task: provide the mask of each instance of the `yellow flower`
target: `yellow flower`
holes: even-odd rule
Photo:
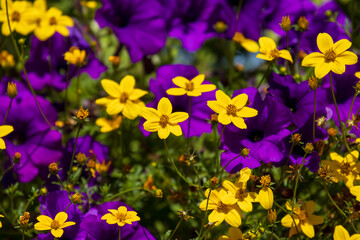
[[[319,33],[317,37],[317,44],[319,49],[322,53],[316,52],[309,54],[304,58],[302,62],[302,66],[311,67],[315,67],[315,75],[318,79],[322,78],[331,71],[337,74],[343,74],[345,71],[345,65],[352,65],[357,63],[358,58],[355,54],[351,52],[346,50],[350,48],[352,44],[348,39],[342,39],[334,43],[330,35],[326,33]]]
[[[153,108],[144,107],[142,112],[142,116],[147,120],[143,125],[145,130],[151,132],[158,132],[159,139],[165,139],[169,136],[170,132],[177,136],[182,136],[182,129],[178,123],[185,121],[189,117],[188,113],[184,112],[176,112],[172,113],[172,105],[168,98],[163,97],[158,104],[157,110]]]
[[[146,105],[139,99],[148,92],[143,90],[134,88],[135,84],[135,79],[132,75],[127,75],[121,80],[120,84],[112,80],[108,79],[102,79],[101,83],[104,89],[110,96],[102,98],[96,100],[96,104],[102,105],[106,106],[106,112],[110,115],[115,115],[121,112],[126,118],[131,119],[135,119],[140,113],[141,108]]]
[[[227,239],[232,240],[238,240],[245,239],[242,232],[239,228],[235,227],[230,227],[228,233],[229,236],[226,236],[224,235],[218,238],[220,239],[217,240],[223,240]]]
[[[97,2],[95,1],[80,1],[80,3],[81,5],[91,9],[95,9],[97,6]]]
[[[212,84],[202,84],[205,78],[205,74],[201,74],[191,79],[193,80],[189,80],[184,77],[180,76],[173,78],[172,80],[175,85],[179,87],[180,88],[171,88],[166,91],[167,94],[176,96],[187,95],[193,97],[202,96],[200,95],[204,92],[208,92],[216,89],[216,86]]]
[[[360,78],[360,72],[356,72],[355,75],[357,78]]]
[[[16,1],[14,2],[10,0],[7,0],[8,6],[8,11],[10,23],[11,30],[14,32],[15,31],[23,35],[27,35],[28,34],[34,30],[35,24],[31,23],[27,18],[24,18],[24,14],[32,10],[30,9],[32,5],[30,2],[24,1]],[[6,9],[6,4],[5,0],[1,0],[0,21],[1,22],[3,22],[1,31],[3,35],[8,36],[10,35],[10,29],[9,29],[7,16]]]
[[[232,99],[228,96],[222,91],[218,90],[216,93],[216,101],[208,101],[207,104],[213,111],[219,114],[218,119],[219,122],[225,125],[232,123],[236,126],[241,129],[246,129],[247,127],[245,123],[243,118],[253,117],[257,115],[258,111],[252,108],[247,107],[248,103],[248,96],[245,94],[241,94],[237,96]]]
[[[85,50],[81,50],[77,47],[71,46],[73,47],[70,47],[69,51],[65,52],[64,56],[64,60],[65,60],[71,64],[72,64],[78,67],[81,67],[86,64],[85,63],[86,52]]]
[[[222,200],[227,197],[227,192],[223,189],[218,190],[220,191],[214,190],[211,191],[210,196],[209,195],[210,189],[207,189],[205,193],[206,199],[202,201],[200,205],[200,209],[204,211],[206,210],[206,204],[208,210],[213,210],[208,217],[209,222],[214,223],[216,227],[225,220],[228,224],[234,227],[239,227],[241,224],[241,218],[242,216],[241,211],[237,204],[229,205],[224,203]],[[209,201],[207,198],[209,197]]]
[[[5,68],[8,67],[13,67],[15,64],[14,58],[12,54],[8,53],[6,50],[4,50],[0,52],[0,65]]]
[[[113,119],[99,118],[96,120],[96,124],[101,127],[100,130],[103,133],[109,132],[115,130],[119,128],[122,122],[123,117],[121,116],[114,116],[114,118]]]
[[[95,166],[96,171],[100,173],[101,174],[106,174],[108,171],[110,167],[111,163],[111,161],[109,161],[106,163],[104,159],[103,159],[101,163],[99,163],[97,162]]]
[[[2,222],[0,220],[0,228],[2,228]],[[4,218],[4,216],[0,214],[0,217]]]
[[[330,153],[330,157],[332,161],[328,160],[324,160],[320,163],[326,166],[330,166],[331,170],[333,170],[333,174],[335,179],[338,181],[340,181],[344,180],[345,185],[349,188],[353,187],[355,178],[356,179],[357,178],[360,171],[360,163],[356,162],[359,156],[359,152],[355,150],[343,157],[338,154],[334,152]]]
[[[64,231],[63,228],[69,227],[70,226],[75,225],[75,222],[70,222],[72,221],[66,222],[66,221],[68,217],[67,213],[63,212],[59,212],[55,217],[53,221],[50,217],[49,217],[45,215],[41,215],[36,218],[39,222],[34,225],[34,228],[39,231],[51,230],[51,233],[54,237],[59,238],[63,235]]]
[[[250,52],[252,52],[254,53],[259,51],[259,46],[257,42],[251,39],[249,39],[245,38],[243,34],[239,32],[235,32],[233,39],[233,41],[239,44],[245,49]]]
[[[324,222],[324,218],[320,216],[313,215],[313,213],[315,209],[315,204],[313,201],[309,201],[300,206],[294,207],[293,214],[294,212],[293,217],[299,232],[304,232],[304,234],[310,238],[313,238],[315,234],[314,229],[314,225],[318,225],[323,223]],[[292,217],[288,214],[282,218],[281,223],[281,224],[285,227],[291,228],[289,233],[289,237],[297,233]],[[292,207],[290,203],[288,201],[286,204],[286,208],[290,211],[291,211]]]
[[[293,63],[293,60],[291,55],[289,51],[287,50],[277,50],[275,42],[271,38],[265,37],[261,37],[259,40],[260,49],[260,53],[255,57],[268,61],[276,61],[279,57],[287,60]]]
[[[73,21],[70,17],[62,15],[62,11],[54,7],[51,8],[45,12],[40,21],[37,25],[37,29],[35,30],[35,34],[38,39],[42,41],[46,40],[52,36],[57,32],[63,36],[65,37],[69,36],[69,31],[67,27],[71,27],[75,25]]]
[[[251,212],[253,208],[252,206],[252,202],[255,202],[256,197],[256,193],[252,192],[246,192],[247,182],[249,179],[251,174],[251,170],[249,168],[245,168],[240,171],[240,177],[236,180],[235,184],[227,180],[224,181],[222,185],[225,189],[227,189],[229,194],[222,200],[226,204],[233,204],[237,203],[241,210],[242,210],[246,212]]]
[[[356,197],[356,200],[360,202],[360,186],[354,186],[350,188],[350,193]]]
[[[0,127],[0,148],[1,150],[6,149],[5,141],[1,138],[11,133],[14,129],[11,125],[3,125],[1,126]]]
[[[128,211],[126,207],[122,206],[120,206],[117,210],[115,209],[108,209],[109,213],[106,214],[101,217],[101,220],[107,220],[105,221],[109,224],[117,224],[121,227],[125,225],[126,224],[132,224],[132,222],[139,221],[140,219],[135,211]]]
[[[270,175],[266,175],[261,177],[260,182],[262,186],[262,188],[257,196],[256,201],[258,201],[263,208],[267,210],[271,209],[273,205],[274,198],[272,190],[270,187],[271,179]]]
[[[335,228],[334,234],[333,237],[334,240],[359,240],[360,238],[360,234],[354,234],[350,237],[349,233],[348,232],[342,225],[337,225]]]

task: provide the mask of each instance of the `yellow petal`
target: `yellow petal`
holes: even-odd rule
[[[291,238],[291,237],[299,232],[301,232],[301,229],[299,229],[300,227],[298,224],[296,229],[295,225],[293,228],[292,226],[289,232],[289,238]]]
[[[258,115],[258,111],[255,109],[247,107],[242,108],[240,111],[237,112],[237,116],[243,117],[247,118],[256,116]]]
[[[260,52],[263,53],[269,52],[274,49],[276,49],[276,45],[274,41],[270,38],[266,37],[261,37],[260,39],[259,37]]]
[[[109,115],[114,115],[119,113],[123,110],[124,106],[124,104],[120,103],[121,102],[117,99],[112,100],[107,106],[106,111]]]
[[[360,240],[360,234],[353,234],[350,238],[349,240]]]
[[[200,85],[197,89],[198,91],[203,92],[207,92],[212,91],[216,89],[216,86],[213,84],[204,84]]]
[[[42,223],[47,224],[50,226],[53,220],[49,217],[45,215],[41,215],[37,217],[37,220]]]
[[[238,228],[234,227],[230,227],[228,233],[229,237],[232,239],[243,239],[243,235],[242,231]]]
[[[231,123],[231,119],[230,116],[225,113],[220,113],[218,116],[218,121],[224,125],[227,125]]]
[[[159,124],[159,122],[146,121],[143,125],[145,130],[151,132],[156,132],[162,127]]]
[[[279,53],[279,57],[280,57],[289,61],[292,63],[293,63],[293,60],[291,55],[289,51],[287,50],[280,50]]]
[[[355,196],[357,201],[360,201],[360,186],[354,186],[350,188],[350,193],[354,196]]]
[[[336,54],[336,55],[340,55],[341,54],[351,47],[352,43],[348,40],[346,39],[342,39],[338,41],[333,45],[333,49]]]
[[[246,104],[248,101],[248,95],[243,93],[244,94],[240,94],[235,97],[231,100],[231,103],[237,107],[238,108],[243,108]]]
[[[331,152],[330,155],[331,160],[336,161],[340,163],[342,163],[344,160],[344,158],[337,153],[335,152]]]
[[[272,61],[274,58],[269,55],[261,54],[263,53],[258,53],[256,56],[257,58],[262,59],[268,61]]]
[[[309,220],[310,224],[314,225],[318,225],[323,223],[324,222],[324,218],[320,216],[314,215],[309,215],[308,218],[308,222]]]
[[[123,206],[121,206],[118,208],[118,212],[120,215],[124,215],[125,216],[127,212],[127,208]]]
[[[350,236],[347,230],[341,225],[337,225],[335,228],[333,238],[335,240],[349,240],[350,238]]]
[[[274,199],[272,190],[270,188],[266,187],[267,188],[263,188],[259,191],[258,198],[259,202],[263,208],[267,210],[272,208]]]
[[[168,138],[168,137],[170,133],[169,125],[168,125],[164,128],[160,128],[158,131],[158,135],[160,139],[164,139]]]
[[[6,149],[6,145],[4,140],[1,138],[0,139],[0,148],[1,150]]]
[[[161,98],[158,104],[158,108],[157,109],[160,114],[163,114],[169,116],[172,112],[172,105],[169,99],[164,97],[162,98]]]
[[[60,228],[58,229],[54,230],[56,229],[51,229],[51,233],[54,237],[59,238],[63,235],[64,231],[64,230]]]
[[[67,27],[62,25],[58,25],[55,27],[55,31],[59,33],[61,35],[65,37],[69,36],[69,31]]]
[[[60,16],[57,21],[58,23],[58,24],[71,27],[74,26],[74,23],[71,17],[67,16]]]
[[[315,66],[315,76],[320,79],[324,77],[324,76],[330,72],[331,68],[331,64],[329,63],[323,62],[322,64],[318,65]]]
[[[146,119],[146,120],[155,121],[159,121],[160,117],[160,116],[159,112],[155,109],[153,108],[145,107],[141,109],[141,113],[142,117]]]
[[[307,221],[305,221],[300,224],[301,229],[304,233],[306,235],[310,238],[313,238],[315,234],[313,225],[312,225]]]
[[[52,223],[46,224],[48,223],[39,222],[35,224],[34,227],[34,228],[39,231],[43,231],[50,230],[51,229],[51,225],[50,224]]]
[[[231,98],[224,93],[223,91],[219,90],[217,91],[216,92],[216,98],[218,102],[218,104],[225,107],[231,102]]]
[[[221,211],[222,212],[215,210],[213,210],[211,214],[210,214],[208,218],[209,222],[214,222],[216,226],[220,224],[224,221],[225,217],[225,213]]]
[[[357,78],[360,78],[360,72],[356,72],[355,75]],[[360,142],[360,139],[358,138],[355,140],[358,142]]]
[[[200,89],[195,89],[191,91],[186,92],[188,93],[186,94],[190,97],[197,97],[202,95],[202,92],[198,90]]]
[[[132,120],[136,118],[138,115],[137,107],[135,106],[136,104],[131,101],[127,101],[124,105],[123,111],[122,112],[125,117]]]
[[[182,130],[180,126],[181,125],[176,124],[178,125],[171,125],[169,126],[170,132],[174,134],[176,136],[181,136],[182,134]]]
[[[329,34],[325,33],[319,33],[317,37],[317,44],[320,51],[325,54],[332,46],[333,48],[333,40]]]
[[[316,52],[313,52],[313,53],[306,55],[302,62],[302,66],[311,67],[315,67],[317,65],[322,64],[325,60],[324,55],[320,53]]]
[[[213,110],[214,112],[218,113],[222,113],[226,111],[225,107],[222,105],[220,105],[218,101],[207,101],[207,106]]]
[[[59,212],[55,217],[54,221],[55,220],[58,221],[60,225],[62,224],[67,220],[68,216],[66,212]]]
[[[135,84],[135,78],[131,75],[127,75],[123,78],[122,79],[120,83],[120,91],[123,92],[127,92],[129,93],[133,91]]]
[[[185,95],[188,92],[183,88],[171,88],[166,91],[166,92],[168,95],[179,96]]]
[[[3,125],[1,126],[0,127],[0,137],[3,137],[7,135],[13,131],[14,130],[13,126],[9,125]]]
[[[175,85],[181,88],[184,88],[185,89],[187,84],[189,83],[189,80],[184,77],[180,76],[173,78],[172,80]]]
[[[129,96],[129,100],[136,100],[147,94],[149,92],[139,89],[134,89]]]
[[[247,128],[247,124],[246,126],[244,119],[241,117],[235,117],[231,115],[230,114],[230,119],[233,124],[237,127],[241,129],[245,129]],[[220,123],[220,118],[219,121]]]
[[[221,197],[221,202],[228,205],[232,205],[236,203],[237,201],[237,199],[235,199],[235,195],[233,193],[230,193],[226,194],[227,195]]]
[[[254,53],[259,51],[259,46],[257,42],[251,39],[246,39],[246,38],[241,42],[241,46],[245,49],[250,52],[253,52]]]
[[[305,205],[305,210],[308,215],[311,215],[314,211],[316,206],[314,202],[314,201],[311,200],[311,201],[306,202]]]
[[[75,222],[70,221],[63,223],[60,227],[60,228],[64,228],[77,224]]]
[[[177,123],[185,121],[187,118],[188,120],[189,114],[185,112],[175,112],[173,113],[169,116],[169,122],[172,124],[177,124]]]
[[[102,81],[101,79],[101,84],[104,89],[109,95],[113,97],[118,98],[121,96],[121,91],[118,83],[112,80],[108,79],[103,79]]]
[[[242,210],[246,212],[251,212],[253,208],[252,205],[252,203],[246,199],[243,200],[245,201],[238,202],[238,204],[241,209]]]
[[[223,180],[222,186],[230,192],[235,194],[239,188],[237,187],[231,182],[227,180],[225,180],[224,182]]]
[[[355,150],[350,153],[346,155],[344,159],[349,163],[351,163],[356,162],[359,157],[359,152]]]
[[[343,74],[345,71],[345,64],[342,63],[336,59],[335,61],[330,63],[330,65],[331,71],[332,71],[337,74]]]
[[[225,214],[225,221],[230,225],[234,227],[239,227],[241,224],[241,214],[240,209],[233,208]]]
[[[281,219],[281,223],[284,227],[288,227],[289,228],[295,226],[294,223],[294,222],[292,218],[288,213],[286,216],[285,216]],[[298,218],[294,218],[296,225],[300,224],[299,223],[299,219]]]
[[[196,87],[200,86],[204,80],[205,79],[205,75],[204,74],[200,74],[198,75],[191,80],[191,81],[194,85]]]

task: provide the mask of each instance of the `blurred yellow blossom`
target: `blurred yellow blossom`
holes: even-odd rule
[[[235,32],[234,36],[233,37],[233,41],[239,44],[245,49],[250,52],[252,52],[254,53],[259,51],[259,46],[257,42],[251,39],[245,38],[243,34],[239,32]]]
[[[5,141],[1,138],[11,133],[12,131],[13,133],[14,128],[10,125],[3,125],[1,126],[0,127],[0,148],[1,150],[6,149]]]
[[[78,67],[81,67],[86,64],[85,63],[86,52],[85,50],[81,50],[77,47],[74,46],[70,47],[69,51],[65,52],[64,56],[64,60],[65,60],[71,64],[72,64]]]
[[[263,208],[268,210],[272,208],[274,199],[273,193],[271,187],[270,189],[271,179],[270,175],[266,175],[261,177],[260,182],[262,187],[257,196],[256,201],[258,201]]]
[[[8,52],[9,51],[4,50],[0,52],[0,65],[5,68],[8,67],[12,67],[16,64],[15,63],[13,55]]]
[[[122,122],[123,117],[121,115],[119,116],[114,116],[114,118],[112,119],[102,118],[98,118],[95,123],[100,127],[100,131],[103,133],[109,132],[115,130],[119,128]]]
[[[241,230],[237,227],[230,227],[228,231],[228,236],[222,235],[224,236],[220,236],[218,240],[227,240],[225,239],[232,240],[240,240],[245,239]]]

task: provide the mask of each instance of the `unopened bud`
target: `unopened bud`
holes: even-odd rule
[[[298,133],[296,133],[292,135],[290,140],[292,144],[293,143],[295,145],[296,145],[300,144],[302,135]]]
[[[44,196],[46,196],[48,192],[46,187],[42,187],[39,192],[39,195]]]
[[[314,147],[312,143],[306,143],[305,148],[304,149],[307,154],[310,154],[314,149]]]
[[[305,16],[301,16],[298,21],[298,25],[300,30],[302,31],[306,31],[308,28],[309,23]]]
[[[337,130],[334,128],[329,128],[327,131],[330,137],[335,137],[337,133]]]
[[[312,90],[313,90],[317,89],[318,85],[318,81],[316,77],[312,76],[309,78],[308,84]]]
[[[217,21],[214,26],[214,28],[217,33],[221,33],[225,32],[228,28],[227,24],[222,21]]]
[[[280,24],[283,30],[287,32],[288,31],[291,29],[291,21],[289,17],[290,16],[283,16]]]
[[[72,203],[76,204],[80,204],[82,200],[81,199],[82,195],[78,193],[74,193],[76,194],[72,195],[71,200]]]
[[[30,213],[28,212],[24,212],[24,215],[19,217],[19,222],[22,228],[27,227],[27,226],[29,222],[30,217]]]
[[[360,81],[358,81],[356,85],[356,91],[359,92],[360,92]]]
[[[276,210],[274,209],[269,209],[268,211],[267,218],[270,224],[274,224],[276,221],[277,217]]]
[[[16,84],[12,82],[8,82],[7,91],[8,96],[12,99],[16,97],[18,93]]]
[[[77,162],[81,165],[85,164],[87,159],[86,155],[80,152],[76,155],[76,158]]]
[[[87,117],[88,117],[89,113],[88,109],[84,110],[82,106],[81,106],[78,112],[77,113],[77,119],[81,121],[85,120]]]
[[[218,121],[218,114],[211,114],[211,122],[213,123],[217,123]]]
[[[210,179],[210,182],[211,188],[215,189],[219,181],[217,177],[214,177]]]
[[[17,152],[14,154],[13,161],[16,165],[17,164],[20,162],[21,158],[21,154],[18,152]]]
[[[178,159],[178,160],[180,163],[184,163],[186,159],[186,158],[185,154],[181,154]]]
[[[240,156],[247,157],[249,155],[250,151],[248,148],[243,148],[240,153],[242,155]]]
[[[109,56],[109,59],[108,59],[111,64],[112,62],[112,66],[115,68],[117,68],[119,66],[120,62],[120,57],[118,56]]]
[[[163,196],[163,191],[160,189],[156,189],[154,192],[155,197],[158,198],[162,198]]]
[[[55,162],[52,163],[48,166],[50,173],[55,175],[59,171],[58,166],[59,165]]]

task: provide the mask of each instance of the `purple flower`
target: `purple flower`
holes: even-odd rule
[[[39,197],[40,208],[40,212],[42,215],[46,215],[53,219],[54,219],[57,213],[65,211],[69,215],[67,221],[72,221],[76,223],[75,225],[64,228],[64,235],[60,238],[66,240],[75,239],[79,238],[75,237],[78,233],[80,228],[80,224],[83,218],[82,214],[78,207],[74,204],[71,204],[68,208],[67,207],[71,202],[68,195],[67,191],[61,190],[63,191],[58,191],[50,192],[45,196]],[[50,233],[43,233],[38,235],[38,239],[45,240],[52,240],[54,239],[53,235],[49,232]]]
[[[107,202],[92,208],[84,215],[84,219],[81,223],[80,228],[83,234],[84,238],[77,238],[77,240],[96,240],[100,239],[105,240],[113,240],[118,238],[119,225],[115,224],[109,225],[105,220],[101,220],[101,217],[106,214],[109,213],[108,209],[116,209],[121,206],[125,206],[128,211],[135,211],[125,204],[121,202]],[[134,222],[130,225],[126,223],[121,229],[121,239],[128,240],[135,240],[140,239],[155,240],[154,236],[145,228],[138,223],[140,222]]]
[[[100,27],[110,27],[119,40],[120,43],[126,46],[132,62],[139,62],[144,56],[154,54],[161,50],[165,44],[166,37],[165,26],[165,22],[161,15],[161,6],[157,0],[150,0],[146,1],[136,0],[102,0],[102,7],[95,12],[95,20],[99,23]]]
[[[177,87],[172,81],[172,79],[178,76],[182,76],[190,80],[199,74],[195,67],[188,65],[168,65],[160,67],[157,71],[156,75],[156,79],[151,79],[149,83],[150,91],[155,95],[155,99],[146,106],[156,108],[158,103],[162,97],[168,97],[173,107],[173,112],[181,111],[184,112],[189,112],[189,98],[187,95],[179,96],[171,96],[166,93],[166,89]],[[215,91],[202,93],[201,97],[191,97],[191,123],[189,137],[195,136],[199,137],[204,133],[211,133],[211,125],[209,121],[213,112],[207,105],[207,100],[215,100]],[[188,118],[186,121],[179,123],[182,129],[184,136],[187,137],[188,127]],[[151,134],[144,130],[143,127],[144,119],[141,119],[140,124],[140,128],[145,136],[149,136]],[[204,84],[211,83],[204,80]]]
[[[258,116],[252,118],[246,119],[247,129],[237,129],[233,126],[229,125],[224,131],[220,148],[226,151],[221,156],[221,163],[225,170],[231,173],[237,172],[245,167],[254,168],[259,167],[261,163],[278,162],[284,158],[285,146],[282,140],[286,137],[290,135],[290,131],[286,128],[291,124],[290,120],[291,120],[290,110],[284,105],[275,100],[276,99],[269,95],[266,96],[265,100],[262,100],[259,93],[256,88],[248,88],[243,90],[238,90],[234,92],[233,97],[242,93],[246,93],[249,97],[250,107],[258,110]],[[238,157],[243,148],[247,148],[251,151],[248,157]]]
[[[87,55],[87,64],[80,68],[79,73],[88,73],[91,77],[95,79],[99,77],[101,73],[105,71],[106,67],[98,60],[88,44],[83,37],[81,31],[77,28],[69,28],[70,33],[68,37],[64,37],[57,33],[54,34],[51,38],[46,41],[40,41],[35,36],[32,38],[31,45],[30,57],[26,64],[26,68],[28,71],[29,80],[32,86],[36,90],[41,90],[47,86],[52,87],[57,90],[64,90],[69,84],[71,79],[77,75],[77,67],[72,65],[69,66],[69,81],[66,83],[66,74],[68,66],[67,62],[64,59],[64,54],[73,46],[77,47],[81,50],[85,50]]]
[[[19,87],[18,95],[13,99],[11,108],[5,123],[14,126],[14,131],[4,139],[7,147],[5,151],[11,159],[17,151],[21,154],[20,164],[18,164],[12,169],[17,173],[20,182],[28,182],[34,179],[41,172],[47,172],[47,170],[41,171],[44,167],[46,170],[50,163],[60,161],[62,154],[61,135],[57,130],[52,130],[42,117],[33,97],[29,91],[19,82],[15,82]],[[44,113],[47,117],[50,123],[54,124],[57,119],[57,111],[47,100],[41,97],[36,97]],[[3,122],[7,110],[11,99],[8,96],[0,95],[0,122]]]
[[[185,49],[192,51],[199,49],[205,40],[216,36],[230,39],[234,36],[235,28],[235,12],[230,7],[225,0],[214,0],[210,1],[202,0],[162,0],[164,7],[164,12],[167,22],[168,35],[171,37],[178,38],[182,43]],[[215,26],[219,21],[226,25],[222,31],[216,30]]]

